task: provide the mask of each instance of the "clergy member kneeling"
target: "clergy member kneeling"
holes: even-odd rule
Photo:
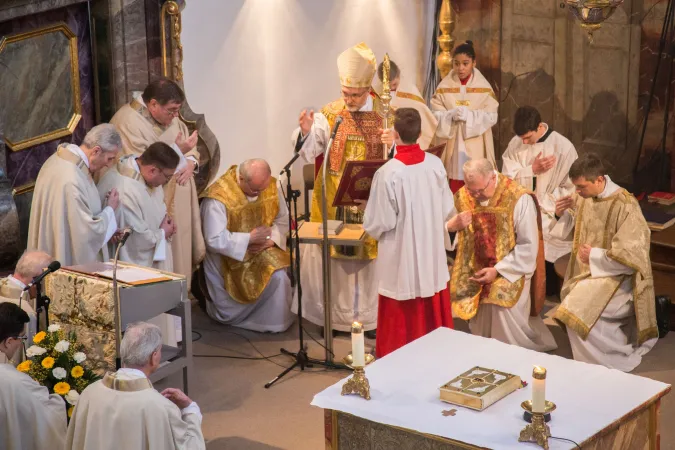
[[[650,231],[636,198],[613,182],[605,171],[603,162],[595,154],[585,154],[572,164],[569,175],[576,188],[577,198],[563,197],[556,202],[556,214],[560,219],[554,224],[552,233],[574,242],[561,293],[562,302],[554,317],[566,325],[574,359],[628,372],[638,366],[642,358],[655,344],[658,338],[655,308],[655,299],[650,256]]]
[[[41,250],[51,255],[64,266],[85,264],[109,259],[107,244],[117,228],[114,212],[119,203],[119,194],[113,189],[102,203],[92,176],[101,169],[112,166],[122,148],[121,137],[112,124],[102,124],[94,127],[86,135],[81,145],[67,144],[60,145],[55,153],[44,163],[38,175],[32,200],[27,248]]]
[[[159,368],[161,360],[162,338],[160,330],[157,326],[141,322],[128,325],[121,343],[120,350],[122,368],[115,373],[107,373],[104,378],[87,387],[80,396],[70,421],[65,448],[69,450],[114,450],[125,449],[148,450],[188,449],[193,450],[206,449],[201,427],[202,417],[199,407],[180,390],[169,388],[159,393],[154,389],[148,377]]]
[[[466,162],[463,167],[465,185],[455,195],[455,205],[459,213],[447,223],[448,231],[457,233],[457,256],[453,266],[450,285],[453,315],[469,321],[471,333],[537,351],[550,351],[557,348],[554,337],[539,315],[545,299],[545,275],[542,230],[535,195],[516,182],[496,172],[488,159],[475,159]]]
[[[203,265],[208,293],[206,307],[208,315],[221,323],[260,332],[283,332],[292,324],[294,317],[290,309],[292,298],[290,282],[286,270],[290,265],[289,254],[285,251],[288,228],[288,209],[267,162],[261,159],[252,159],[232,167],[202,194],[201,216],[207,251]]]
[[[7,302],[19,305],[29,316],[29,323],[27,331],[27,342],[32,342],[32,337],[36,334],[38,321],[35,302],[36,286],[31,287],[28,291],[24,290],[27,285],[31,283],[33,279],[41,274],[53,260],[48,254],[40,251],[25,251],[17,263],[13,274],[6,277],[0,280],[0,303]],[[19,348],[13,357],[9,358],[10,363],[17,364],[24,360],[24,355],[23,348]],[[0,354],[0,363],[7,362],[3,354]]]
[[[400,108],[395,113],[394,134],[397,155],[381,167],[375,174],[364,217],[364,230],[378,242],[379,255],[376,261],[379,283],[379,296],[376,349],[377,356],[382,357],[441,326],[453,328],[448,285],[449,276],[444,243],[446,232],[444,225],[455,208],[443,162],[435,156],[421,150],[417,142],[421,132],[421,116],[414,108]]]
[[[176,227],[172,218],[168,215],[164,200],[164,192],[162,188],[172,178],[180,159],[173,149],[163,142],[157,142],[150,145],[140,156],[130,155],[123,157],[114,168],[105,174],[98,185],[99,192],[102,198],[112,189],[116,189],[120,194],[121,206],[116,213],[120,229],[128,227],[133,231],[125,245],[120,249],[119,260],[172,272],[173,270],[171,246],[166,244],[176,232]],[[111,245],[111,256],[115,247]]]
[[[0,363],[0,450],[30,450],[63,449],[67,423],[66,406],[62,396],[55,394],[50,395],[47,388],[39,384],[28,375],[19,370],[12,365]],[[9,358],[21,348],[26,336],[25,326],[29,321],[28,315],[19,306],[12,303],[0,303],[0,351]]]

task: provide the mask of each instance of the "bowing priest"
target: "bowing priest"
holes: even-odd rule
[[[643,357],[655,344],[658,339],[655,308],[655,298],[649,250],[650,246],[650,231],[636,199],[624,189],[615,184],[606,173],[603,162],[595,154],[585,154],[572,164],[569,175],[576,188],[577,198],[564,197],[557,200],[555,214],[560,218],[553,226],[553,233],[574,242],[561,294],[562,302],[554,317],[566,325],[574,359],[628,372],[637,367]]]
[[[471,333],[537,351],[550,351],[558,348],[553,336],[539,315],[545,299],[545,279],[541,223],[535,195],[517,183],[494,170],[491,161],[484,159],[475,159],[466,162],[463,168],[466,185],[455,194],[455,206],[459,213],[447,222],[448,231],[455,232],[457,256],[453,265],[450,286],[453,316],[469,321]]]
[[[286,236],[289,224],[288,209],[267,162],[261,159],[252,159],[232,167],[202,194],[201,212],[207,251],[203,266],[208,293],[206,308],[208,315],[221,323],[260,332],[283,332],[293,323],[294,315],[291,311],[292,294],[287,269],[290,265],[289,255],[286,251]]]
[[[176,225],[172,217],[167,214],[162,187],[172,178],[180,158],[166,143],[158,142],[151,144],[141,156],[129,155],[124,157],[100,179],[98,187],[102,198],[111,188],[119,191],[121,204],[116,213],[120,229],[129,228],[133,231],[126,243],[120,250],[120,260],[171,272],[173,270],[171,244],[167,245],[167,240],[171,240],[176,231]],[[115,249],[113,244],[110,250],[112,256]]]
[[[201,428],[202,416],[199,406],[179,390],[170,388],[157,392],[148,378],[159,368],[161,360],[162,338],[159,328],[152,324],[140,322],[128,325],[120,346],[122,368],[114,373],[106,373],[103,379],[88,386],[81,394],[72,415],[68,430],[65,448],[69,450],[112,450],[125,449],[148,450],[198,450],[206,448]]]
[[[109,257],[107,244],[117,229],[117,224],[114,212],[119,203],[119,194],[114,188],[109,192],[106,200],[102,202],[92,176],[103,168],[111,166],[117,158],[122,147],[120,136],[112,124],[102,124],[92,128],[86,135],[81,145],[67,144],[60,145],[55,153],[43,165],[36,180],[31,209],[27,248],[41,250],[52,256],[64,266],[78,265],[99,261],[107,261]]]
[[[554,262],[571,251],[571,242],[557,238],[550,233],[551,222],[555,222],[555,204],[558,199],[571,195],[574,191],[574,186],[568,175],[571,165],[578,157],[576,150],[570,141],[543,122],[537,109],[530,106],[523,106],[516,110],[513,127],[515,134],[502,157],[503,164],[502,173],[518,182],[527,189],[535,192],[540,208],[544,241],[544,253],[546,261],[547,295],[558,295],[559,291],[557,282],[558,278],[554,269]]]
[[[397,154],[375,173],[364,217],[364,230],[378,242],[378,258],[375,263],[377,268],[379,297],[376,354],[380,358],[441,326],[453,328],[448,287],[449,276],[444,244],[446,232],[444,225],[454,210],[454,205],[443,163],[439,158],[420,149],[417,142],[421,134],[422,122],[419,112],[413,108],[400,108],[395,111],[394,132]]]
[[[13,274],[6,277],[0,280],[0,303],[8,302],[19,305],[29,316],[29,322],[27,326],[26,334],[28,342],[32,342],[32,338],[37,332],[38,316],[37,318],[35,301],[36,289],[35,285],[25,292],[26,286],[31,283],[33,279],[43,273],[43,272],[53,260],[48,254],[40,251],[32,251],[28,250],[22,255],[17,263]],[[4,354],[0,353],[0,363],[9,362],[17,364],[24,360],[23,348],[21,348],[11,357],[7,360]]]
[[[196,146],[198,139],[196,130],[191,136],[186,126],[179,118],[180,109],[185,99],[182,89],[174,82],[168,79],[159,79],[150,83],[141,94],[135,93],[131,102],[119,109],[110,121],[118,127],[123,140],[124,154],[139,156],[153,143],[162,142],[170,146],[176,153],[180,159],[175,175],[164,188],[164,197],[169,215],[175,218],[177,231],[171,242],[174,272],[186,276],[187,285],[191,286],[192,269],[204,258],[204,245],[199,214],[199,208],[195,182],[193,176],[198,167],[199,156]]]
[[[393,109],[404,108],[414,108],[419,112],[422,123],[420,136],[417,142],[422,149],[428,149],[435,135],[438,122],[436,118],[427,105],[417,87],[402,76],[400,68],[395,62],[390,60],[390,69],[389,78],[390,82],[391,106]],[[382,96],[383,63],[380,63],[377,70],[377,76],[373,81],[373,89],[378,96]]]
[[[379,97],[372,93],[371,84],[377,68],[375,55],[363,42],[339,54],[337,61],[342,97],[324,107],[316,114],[311,110],[302,110],[299,119],[299,127],[294,131],[292,138],[295,148],[308,163],[315,163],[318,172],[313,191],[310,218],[311,222],[322,222],[322,186],[321,167],[326,164],[327,219],[341,220],[347,223],[363,223],[363,212],[354,207],[336,207],[332,206],[344,169],[346,161],[386,159],[391,145],[382,146],[382,104]],[[374,338],[377,321],[377,286],[373,261],[377,255],[377,242],[370,237],[366,237],[364,246],[357,247],[332,246],[330,251],[332,259],[331,287],[333,329],[345,332],[350,331],[353,321],[360,321],[363,325],[366,337]],[[306,319],[320,326],[324,324],[323,290],[321,245],[301,245],[301,279],[303,291],[303,312]],[[324,160],[323,154],[338,116],[343,120],[333,143],[328,160]],[[294,302],[294,312],[298,308]]]
[[[62,449],[64,445],[67,423],[66,405],[62,397],[56,394],[50,394],[47,388],[39,384],[26,373],[28,360],[17,368],[10,364],[0,362],[0,450],[29,450]],[[20,351],[26,339],[26,324],[30,321],[27,313],[14,303],[0,303],[0,351],[8,358]]]

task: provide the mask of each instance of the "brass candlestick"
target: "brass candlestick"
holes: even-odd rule
[[[358,394],[367,400],[370,400],[370,387],[369,382],[365,375],[365,366],[354,366],[353,363],[352,355],[349,355],[342,360],[346,365],[354,370],[354,374],[342,387],[341,395]],[[365,365],[369,364],[375,359],[372,354],[366,353],[365,356]]]
[[[545,402],[545,408],[544,412],[532,412],[532,402],[529,400],[522,403],[521,406],[527,412],[531,413],[531,423],[526,426],[520,433],[518,441],[523,442],[535,442],[541,447],[547,450],[549,449],[548,443],[548,439],[551,435],[549,426],[545,422],[545,415],[549,414],[556,409],[555,403],[548,401]]]

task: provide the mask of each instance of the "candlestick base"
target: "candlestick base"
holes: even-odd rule
[[[524,410],[523,414],[523,418],[526,422],[531,423],[532,421],[532,404],[531,400],[527,400],[521,405]],[[547,424],[551,419],[551,412],[556,409],[555,403],[549,401],[545,401],[545,405],[544,418]]]
[[[549,450],[548,439],[551,435],[549,426],[545,422],[545,415],[553,411],[557,407],[553,402],[545,401],[545,412],[532,412],[532,405],[531,401],[526,401],[521,404],[522,409],[531,414],[531,423],[521,430],[518,441],[523,442],[535,442],[541,447],[547,450]]]
[[[341,395],[357,394],[367,400],[370,400],[370,387],[369,382],[365,375],[365,366],[353,366],[352,355],[349,355],[342,360],[346,365],[354,370],[353,376],[343,385]],[[370,354],[365,354],[365,364],[367,365],[376,359]]]

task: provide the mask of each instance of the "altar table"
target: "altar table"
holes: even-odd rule
[[[504,450],[526,450],[539,448],[536,444],[518,442],[519,433],[526,424],[522,417],[521,403],[531,398],[532,369],[535,364],[547,369],[546,398],[558,405],[549,424],[552,436],[570,439],[585,449],[659,449],[659,400],[670,391],[671,386],[654,380],[519,347],[445,328],[440,328],[375,362],[366,368],[372,399],[368,401],[356,395],[341,396],[341,388],[346,378],[316,395],[311,404],[325,410],[326,449],[345,450],[384,450],[388,449],[445,450],[485,448]],[[519,375],[529,385],[510,394],[481,412],[439,401],[439,387],[474,366],[481,366]],[[550,439],[549,444],[551,450],[579,448],[569,441]],[[455,408],[454,416],[447,414]]]

